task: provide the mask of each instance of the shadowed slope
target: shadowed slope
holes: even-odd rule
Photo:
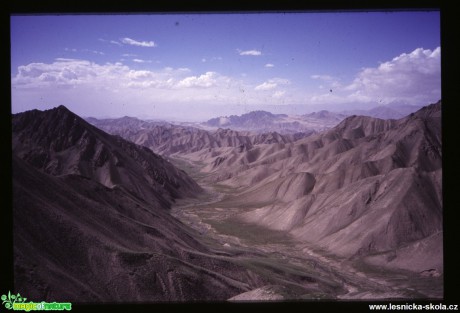
[[[29,297],[34,300],[71,301],[129,301],[224,300],[258,286],[265,281],[247,270],[230,262],[195,239],[200,235],[178,221],[166,210],[175,199],[194,196],[201,191],[200,187],[182,171],[144,147],[138,146],[119,137],[109,135],[90,125],[62,106],[51,110],[24,112],[13,116],[13,190],[15,285],[18,290],[28,290]]]
[[[77,174],[90,178],[108,187],[120,186],[148,201],[162,207],[167,207],[176,198],[194,195],[202,189],[182,171],[177,169],[167,161],[153,153],[147,148],[136,145],[121,138],[110,135],[91,125],[62,106],[51,110],[43,111],[34,110],[13,115],[13,153],[37,168],[52,175]]]
[[[152,209],[150,205],[136,197],[116,187],[111,189],[82,176],[72,174],[54,177],[39,171],[14,156],[13,170],[15,289],[26,290],[31,300],[86,302],[109,302],[204,300],[223,300],[257,286],[258,277],[248,271],[218,257],[192,237],[197,235],[189,230],[163,210]]]

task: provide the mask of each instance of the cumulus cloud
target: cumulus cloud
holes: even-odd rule
[[[255,90],[260,90],[264,91],[265,90],[269,90],[273,89],[277,87],[277,84],[275,83],[265,82],[255,87]]]
[[[156,46],[154,42],[152,41],[139,41],[126,37],[121,39],[120,38],[121,43],[129,45],[132,45],[142,47],[154,47]]]
[[[151,107],[155,105],[164,107],[164,112],[170,113],[176,105],[184,109],[191,104],[213,106],[217,104],[226,104],[242,102],[241,97],[248,97],[246,92],[243,96],[237,91],[242,82],[215,72],[194,72],[188,68],[178,68],[166,67],[154,70],[144,68],[140,70],[121,63],[104,63],[100,64],[84,60],[60,58],[48,63],[32,63],[18,67],[16,74],[11,78],[12,104],[13,113],[35,108],[45,109],[62,104],[86,109],[84,114],[92,115],[96,112],[103,114],[111,114],[116,111],[123,115],[148,112],[155,114]]]
[[[249,50],[243,51],[238,49],[237,52],[238,50],[239,55],[246,56],[258,56],[262,55],[262,52],[257,50]]]
[[[127,87],[132,88],[152,88],[175,89],[198,88],[208,88],[224,84],[229,82],[231,79],[216,72],[207,72],[201,75],[191,76],[190,74],[191,70],[187,68],[176,68],[166,67],[158,71],[142,70],[134,70],[121,63],[107,63],[102,65],[84,60],[59,58],[52,63],[33,63],[18,67],[18,72],[16,76],[12,78],[12,86],[21,89],[72,87],[79,85],[83,85],[96,88],[100,87],[113,90]],[[139,59],[133,59],[134,62],[142,63],[147,61]]]
[[[432,101],[441,96],[441,49],[438,47],[432,51],[429,49],[418,48],[409,53],[403,53],[389,61],[382,63],[377,67],[373,68],[366,68],[359,72],[351,84],[343,89],[353,93],[349,96],[359,96],[370,101],[378,99],[389,102],[394,101],[418,102],[423,101]]]
[[[273,89],[279,86],[280,85],[286,85],[290,84],[290,81],[288,79],[278,78],[273,78],[255,87],[254,89],[258,91],[264,91]]]
[[[206,72],[206,73],[199,76],[189,76],[178,82],[177,87],[182,88],[198,87],[203,88],[207,88],[215,86],[222,82],[228,82],[229,78],[220,75],[215,72]]]
[[[277,77],[253,84],[249,83],[250,75],[239,75],[235,77],[228,77],[214,71],[202,72],[195,72],[188,68],[138,69],[119,62],[113,63],[97,63],[79,59],[60,58],[48,63],[32,63],[19,66],[15,75],[11,78],[12,94],[13,107],[32,108],[37,99],[46,98],[46,102],[55,105],[72,101],[76,103],[92,103],[99,101],[108,107],[117,102],[120,106],[127,102],[147,107],[151,103],[174,103],[219,104],[257,104],[264,103],[277,104],[306,103],[319,106],[332,105],[338,108],[350,104],[367,106],[371,103],[389,103],[395,101],[413,104],[426,104],[441,99],[440,64],[441,48],[431,50],[419,48],[411,52],[403,53],[374,67],[364,68],[346,82],[326,73],[315,73],[309,77],[324,85],[324,89],[311,89],[305,88],[288,79]],[[129,59],[129,65],[136,56],[126,55]],[[206,58],[207,62],[212,58]]]
[[[359,104],[366,105],[378,103],[383,104],[388,104],[393,102],[420,105],[427,104],[439,100],[441,96],[441,50],[439,46],[433,50],[418,48],[410,52],[401,54],[388,61],[381,63],[375,67],[362,68],[347,85],[334,76],[319,74],[311,75],[310,78],[324,82],[324,85],[319,86],[322,93],[308,95],[308,102],[314,104]]]
[[[16,87],[39,87],[51,83],[57,86],[73,85],[92,80],[96,74],[94,64],[84,60],[59,58],[55,62],[50,64],[42,63],[33,63],[23,66],[18,66],[18,73],[12,80],[12,84]]]
[[[273,64],[269,63],[264,65],[266,66],[264,67],[268,68],[272,68],[275,66]]]

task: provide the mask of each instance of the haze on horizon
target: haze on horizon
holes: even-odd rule
[[[216,116],[246,113],[254,109],[279,110],[296,108],[300,114],[322,109],[337,111],[352,109],[369,109],[376,106],[397,103],[424,105],[441,100],[441,80],[440,11],[416,12],[288,13],[230,14],[192,14],[11,16],[11,66],[12,114],[33,109],[49,109],[62,104],[80,116],[107,117],[131,116],[175,120],[202,121]]]

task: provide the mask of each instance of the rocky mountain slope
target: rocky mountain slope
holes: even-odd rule
[[[299,136],[218,129],[213,131],[128,118],[105,120],[89,119],[92,123],[115,134],[110,135],[92,126],[62,107],[43,112],[33,111],[13,115],[13,176],[15,272],[17,286],[35,292],[29,296],[42,299],[98,301],[233,300],[321,298],[384,298],[440,296],[442,291],[443,267],[441,101],[402,118],[387,120],[364,116],[349,116],[328,130],[308,136]],[[206,189],[203,198],[192,199],[203,191],[190,177],[151,150],[192,172]],[[334,115],[321,110],[308,118],[337,119]],[[398,276],[412,280],[401,282]]]
[[[149,150],[106,133],[92,126],[62,106],[48,111],[31,111],[13,115],[13,205],[14,227],[13,231],[15,286],[18,290],[26,290],[30,299],[38,301],[111,302],[206,300],[223,300],[263,285],[264,279],[247,269],[230,261],[220,250],[208,247],[198,240],[200,235],[172,217],[167,209],[175,199],[196,196],[202,189],[183,172]]]
[[[341,112],[343,114],[347,116],[354,115],[360,115],[379,118],[382,119],[399,119],[404,117],[410,114],[415,112],[421,108],[420,106],[394,103],[392,103],[385,105],[380,105],[368,110],[348,110]]]
[[[218,251],[212,251],[195,239],[200,235],[189,230],[165,211],[155,208],[136,196],[117,188],[111,189],[82,176],[73,174],[58,176],[51,176],[36,169],[14,155],[13,170],[14,258],[15,288],[26,291],[29,299],[39,301],[104,302],[138,302],[212,300],[223,300],[262,284],[263,280],[253,273],[221,257]]]
[[[164,155],[183,154],[192,153],[204,149],[210,149],[234,147],[241,149],[247,149],[259,144],[284,143],[292,142],[311,134],[313,132],[288,134],[283,135],[276,132],[260,133],[255,133],[247,131],[238,131],[221,128],[215,130],[209,131],[194,127],[162,123],[142,121],[134,118],[128,118],[124,117],[119,119],[106,119],[100,120],[92,118],[86,120],[99,128],[112,134],[120,136],[139,145],[147,147],[159,154]]]
[[[146,148],[134,144],[119,137],[112,136],[96,128],[74,114],[64,107],[60,107],[46,111],[30,111],[14,115],[12,121],[12,131],[13,153],[37,168],[47,173],[55,176],[69,174],[76,174],[84,176],[111,188],[116,186],[125,189],[150,202],[166,208],[174,199],[193,195],[200,191],[200,187],[184,172],[179,170],[167,161]]]
[[[192,160],[210,164],[204,168],[210,180],[239,190],[237,196],[222,200],[235,206],[242,205],[255,208],[239,215],[241,220],[288,232],[300,240],[310,243],[318,248],[341,257],[358,259],[385,267],[421,271],[432,269],[439,275],[442,271],[442,220],[441,105],[440,101],[399,120],[384,120],[361,116],[350,116],[332,129],[288,144],[260,145],[246,151],[226,151],[214,157],[210,153],[198,152],[187,156]]]

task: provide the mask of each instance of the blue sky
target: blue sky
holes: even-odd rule
[[[11,17],[12,113],[33,109],[47,109],[63,104],[79,115],[101,117],[133,116],[182,120],[202,120],[218,115],[241,114],[254,109],[300,105],[305,113],[319,109],[344,110],[351,108],[368,108],[382,104],[401,103],[425,105],[440,99],[440,12],[356,12],[352,13],[273,13],[251,14],[198,14],[16,16]]]

